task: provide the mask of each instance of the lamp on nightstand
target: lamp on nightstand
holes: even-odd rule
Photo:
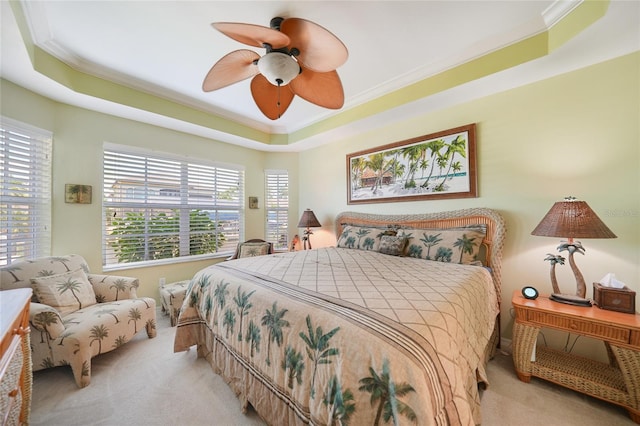
[[[313,232],[309,229],[312,227],[322,227],[312,210],[306,209],[303,213],[298,224],[298,228],[306,228],[303,232],[303,246],[306,251],[308,244],[308,249],[311,249],[310,236]]]
[[[574,242],[574,238],[616,238],[615,234],[604,224],[586,202],[577,200],[573,197],[566,197],[564,201],[556,202],[531,234],[538,236],[561,237],[567,238],[557,248],[559,252],[568,251],[569,255],[569,263],[574,274],[577,287],[575,296],[559,294],[560,293],[555,276],[555,263],[563,264],[565,259],[561,256],[555,256],[551,254],[544,260],[550,260],[552,265],[551,272],[551,278],[553,289],[552,299],[562,303],[578,304],[590,306],[590,302],[586,298],[586,287],[584,279],[573,258],[574,253],[584,254],[585,250],[579,240]]]

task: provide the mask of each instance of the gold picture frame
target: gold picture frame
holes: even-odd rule
[[[92,200],[92,185],[72,184],[65,184],[65,203],[87,204],[91,204]]]
[[[449,199],[477,197],[476,134],[476,127],[475,123],[455,128],[353,153],[347,155],[347,204],[395,202],[437,199]]]
[[[258,197],[254,196],[250,196],[248,197],[249,203],[249,208],[252,209],[257,209],[259,208],[258,201]]]

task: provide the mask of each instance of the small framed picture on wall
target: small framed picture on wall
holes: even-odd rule
[[[91,204],[92,200],[92,185],[70,184],[65,184],[65,202],[68,203],[87,204]]]

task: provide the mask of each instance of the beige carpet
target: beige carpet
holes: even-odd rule
[[[123,425],[150,426],[179,425],[189,426],[210,425],[264,425],[255,412],[241,413],[239,402],[219,376],[215,375],[204,360],[196,358],[195,348],[187,352],[174,354],[172,350],[175,328],[170,328],[168,318],[158,313],[158,337],[149,340],[143,331],[124,347],[93,359],[91,385],[83,390],[76,387],[70,368],[61,367],[35,372],[31,424],[51,426],[100,425],[119,426]],[[529,384],[522,383],[516,378],[510,356],[500,354],[490,362],[488,372],[491,387],[482,393],[483,425],[553,426],[568,425],[592,426],[634,424],[623,409],[536,379]]]

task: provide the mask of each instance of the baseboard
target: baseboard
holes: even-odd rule
[[[500,349],[503,353],[507,354],[511,354],[512,352],[512,340],[507,338],[501,337],[500,342]]]

